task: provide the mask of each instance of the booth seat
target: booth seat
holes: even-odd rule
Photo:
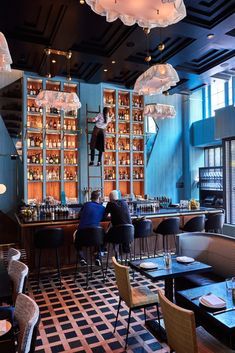
[[[175,284],[176,290],[181,290],[209,284],[216,282],[222,281],[226,278],[235,276],[235,238],[215,233],[193,232],[195,233],[184,233],[176,235],[177,249],[179,256],[186,256],[193,257],[195,260],[203,262],[212,266],[212,271],[192,275],[188,275],[175,280]]]

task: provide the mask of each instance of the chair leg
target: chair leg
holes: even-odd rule
[[[146,308],[144,306],[144,315],[145,325],[146,323]]]
[[[155,238],[154,252],[154,257],[156,257],[157,241],[157,235]]]
[[[136,259],[135,254],[135,244],[136,240],[134,238],[134,245],[133,243],[134,251],[134,261]]]
[[[86,276],[86,288],[88,288],[89,278],[89,271],[88,256],[88,248],[86,248],[86,255],[87,265],[87,269],[86,273],[87,271]]]
[[[91,274],[90,278],[92,279],[93,273],[93,259],[92,252],[92,248],[89,248],[89,252],[88,250],[90,257],[90,276]]]
[[[158,321],[159,329],[161,328],[160,322],[160,318],[159,305],[158,304],[156,305],[157,311],[157,317]]]
[[[76,264],[74,277],[74,281],[76,281],[77,272],[78,268],[78,265],[79,255],[77,250],[76,259]]]
[[[38,266],[38,291],[39,289],[40,275],[41,261],[41,254],[42,250],[40,247],[39,251],[39,255]]]
[[[129,330],[130,322],[131,312],[131,308],[129,309],[128,322],[126,335],[125,346],[125,350],[127,348],[128,340]]]
[[[105,278],[107,276],[108,264],[110,249],[110,243],[108,243],[107,254],[106,265],[105,274]]]
[[[149,252],[148,238],[145,238],[146,246],[148,257],[149,258],[150,257]]]
[[[105,282],[105,275],[103,265],[102,258],[100,258],[101,268],[102,275],[103,279],[104,284]]]
[[[139,246],[140,256],[140,260],[142,260],[142,247],[143,243],[142,245],[142,240],[143,239],[139,238]]]
[[[54,249],[56,250],[56,257],[57,267],[58,275],[60,283],[60,289],[62,285],[61,281],[61,277],[60,266],[58,252],[58,248]]]
[[[114,331],[113,332],[117,331],[116,330],[116,327],[119,314],[121,302],[122,300],[120,296],[119,298],[118,308],[117,311],[116,318],[114,326]]]

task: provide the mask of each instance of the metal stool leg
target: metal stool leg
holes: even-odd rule
[[[105,277],[107,276],[108,264],[110,249],[110,243],[108,243],[107,254],[106,264]]]
[[[148,240],[147,236],[145,239],[147,252],[148,256],[148,259],[150,257],[149,252]]]
[[[76,281],[77,272],[78,268],[78,265],[79,255],[77,250],[76,259],[76,265],[74,277],[74,281]]]
[[[40,247],[39,251],[39,255],[38,266],[38,291],[39,289],[40,275],[41,261],[41,254],[42,250]]]
[[[58,275],[60,283],[60,289],[62,285],[61,278],[60,266],[58,252],[58,248],[54,249],[56,250],[56,257],[57,267]]]
[[[87,271],[86,276],[86,288],[88,288],[89,278],[89,271],[88,256],[88,248],[86,248],[86,255],[87,265],[87,269],[86,273]]]

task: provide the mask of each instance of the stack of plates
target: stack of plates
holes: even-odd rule
[[[158,268],[158,264],[153,262],[144,262],[140,264],[140,266],[139,264],[140,268],[147,269],[153,269]]]
[[[199,302],[203,305],[210,308],[215,308],[215,309],[219,308],[223,308],[226,307],[226,303],[222,298],[218,297],[217,296],[213,294],[208,294],[210,295],[205,295],[199,298]]]
[[[195,259],[191,257],[183,256],[178,256],[180,257],[176,257],[177,262],[186,263],[190,263],[195,261]]]

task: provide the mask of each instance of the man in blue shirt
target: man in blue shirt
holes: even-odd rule
[[[97,190],[91,193],[91,201],[84,204],[80,212],[80,220],[77,233],[76,232],[76,237],[75,242],[78,241],[79,243],[79,233],[81,233],[84,228],[91,227],[96,227],[100,226],[100,223],[104,216],[105,211],[105,207],[100,203],[100,192]],[[83,254],[82,249],[81,249],[79,250],[78,251],[81,265],[85,265],[87,264]],[[100,266],[100,252],[99,250],[96,256],[96,265]]]

